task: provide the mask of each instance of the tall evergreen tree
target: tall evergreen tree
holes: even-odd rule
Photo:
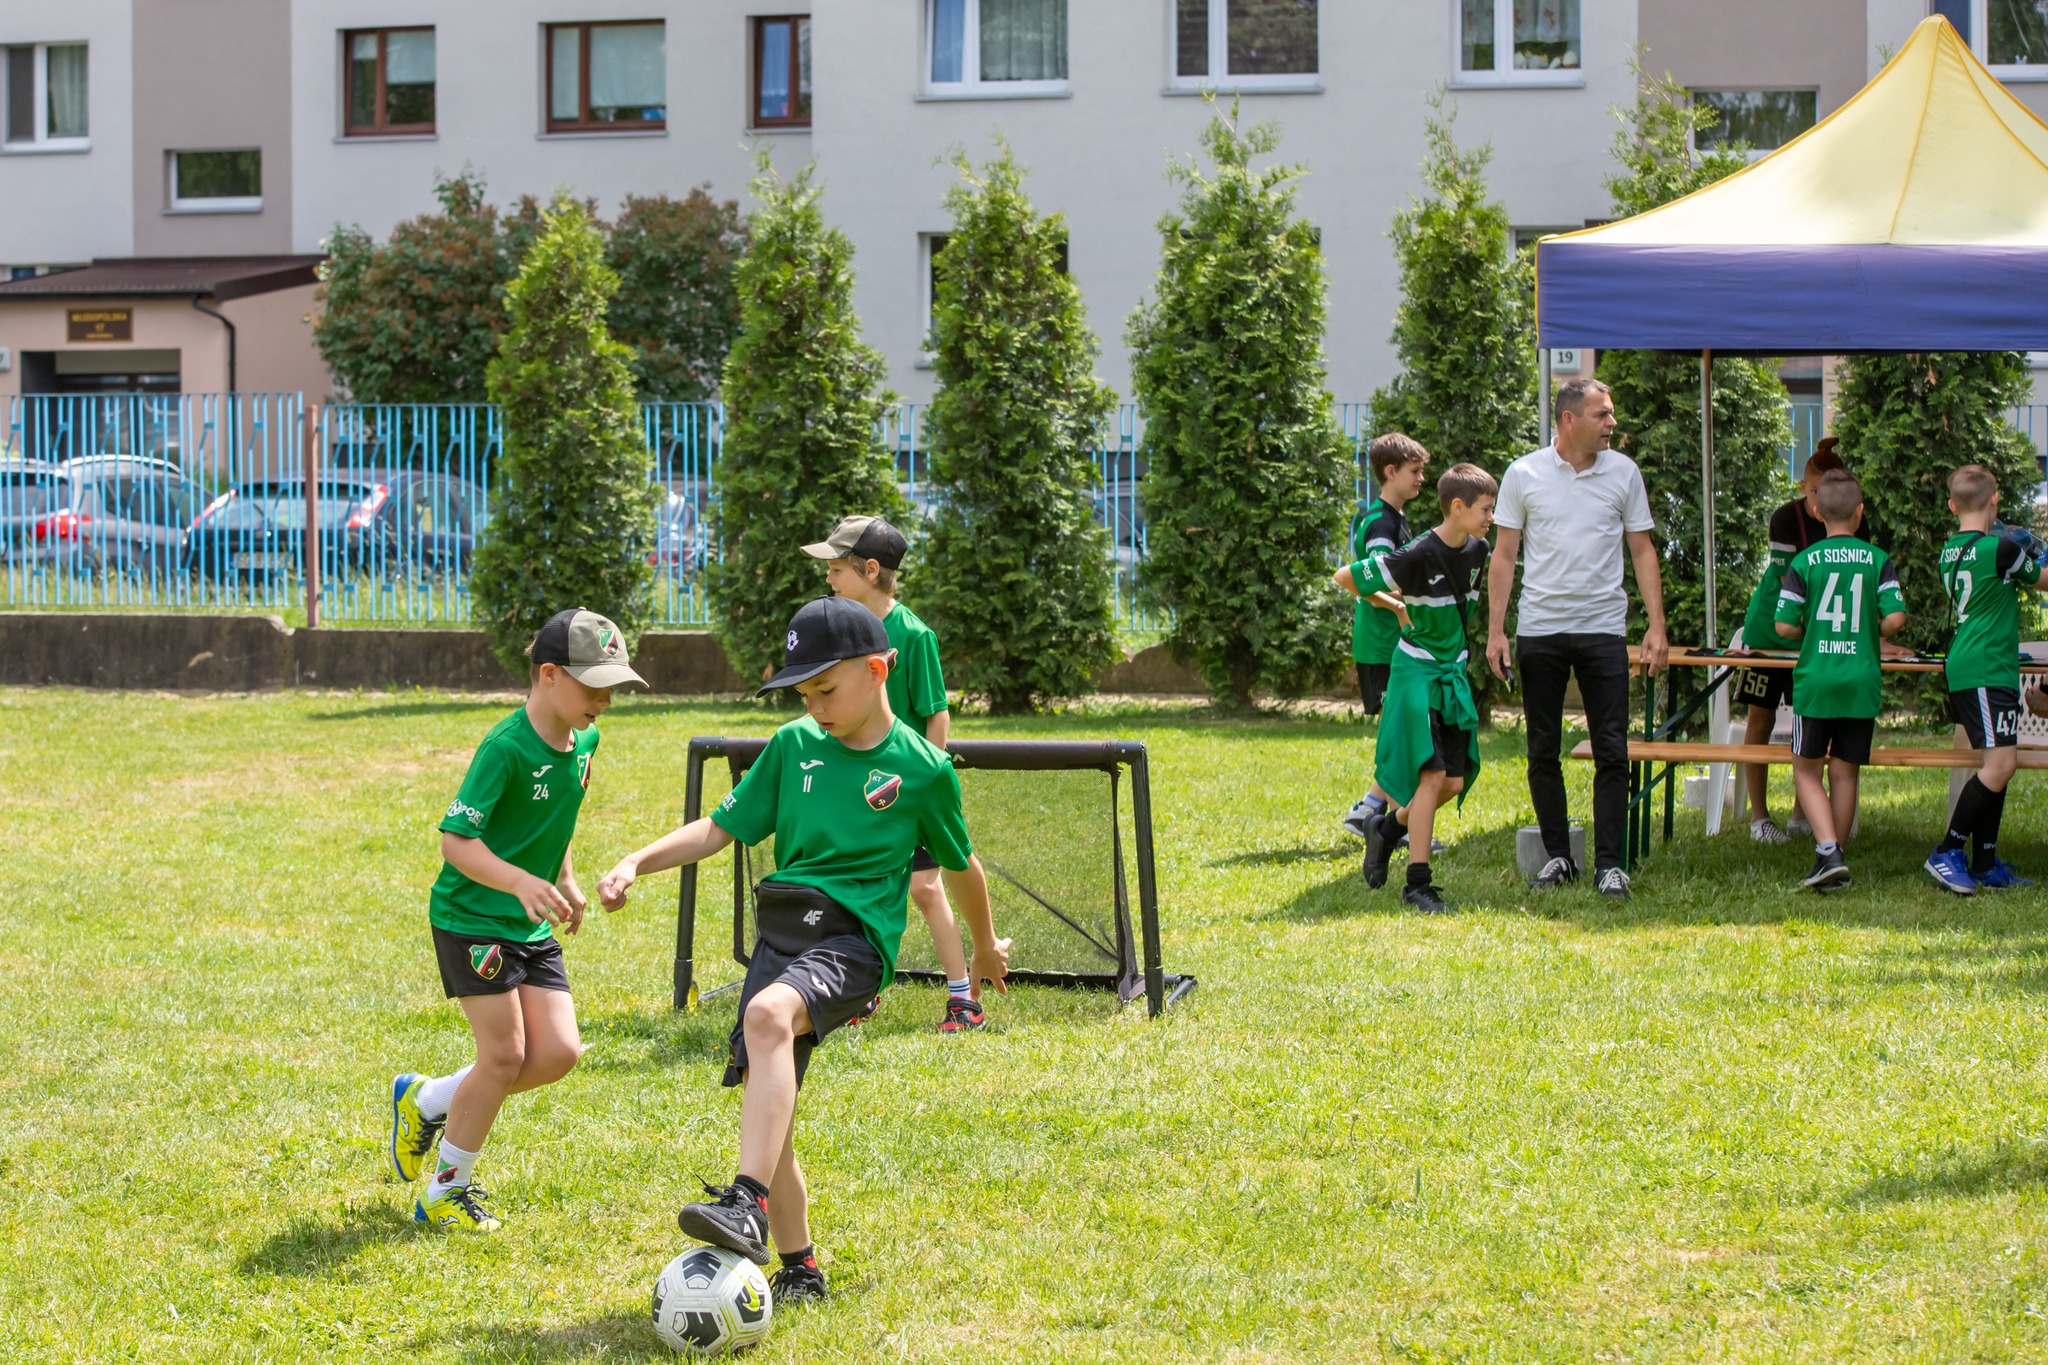
[[[1140,587],[1154,605],[1174,614],[1170,642],[1177,656],[1194,662],[1218,700],[1244,707],[1261,687],[1293,696],[1332,674],[1343,657],[1347,622],[1329,582],[1330,555],[1341,539],[1351,498],[1352,464],[1325,385],[1323,350],[1326,290],[1318,233],[1294,214],[1294,183],[1305,171],[1294,164],[1253,169],[1252,159],[1275,151],[1280,135],[1273,124],[1242,128],[1234,105],[1230,117],[1214,116],[1201,137],[1214,169],[1206,175],[1193,160],[1170,171],[1186,187],[1179,209],[1161,218],[1162,258],[1154,299],[1134,312],[1127,330],[1137,401],[1147,424],[1142,449],[1148,467],[1142,487],[1150,543]]]
[[[906,580],[907,596],[945,642],[954,682],[987,697],[992,713],[1025,711],[1043,699],[1092,692],[1096,673],[1116,659],[1108,538],[1093,516],[1092,493],[1097,478],[1090,452],[1115,399],[1092,373],[1098,343],[1086,325],[1079,291],[1061,267],[1067,226],[1062,215],[1038,216],[1022,188],[1022,172],[1005,144],[979,173],[962,152],[953,158],[962,178],[946,194],[953,225],[937,267],[932,347],[938,388],[927,423],[937,504],[925,535],[921,569]]]
[[[647,560],[654,543],[656,493],[633,390],[630,349],[610,337],[606,309],[620,282],[604,263],[604,238],[583,205],[559,198],[544,215],[540,233],[506,294],[507,329],[487,372],[488,397],[502,407],[503,453],[498,463],[491,532],[477,546],[470,579],[474,615],[491,633],[493,652],[516,677],[525,673],[521,652],[549,616],[568,607],[586,607],[610,617],[633,643],[652,615],[652,571]]]
[[[705,569],[709,604],[721,644],[745,677],[765,677],[781,665],[786,622],[799,606],[825,591],[819,566],[798,548],[823,538],[841,517],[861,513],[901,519],[905,502],[897,487],[893,462],[878,438],[878,425],[894,396],[881,387],[886,368],[881,354],[862,341],[852,299],[852,245],[843,232],[826,224],[809,168],[784,182],[763,155],[752,189],[761,206],[752,218],[749,248],[739,264],[740,329],[723,370],[724,428],[711,521],[721,554]]]

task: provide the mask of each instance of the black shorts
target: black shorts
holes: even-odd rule
[[[1366,715],[1376,715],[1381,712],[1391,667],[1390,663],[1374,663],[1354,662],[1361,701]]]
[[[765,880],[756,886],[757,937],[739,999],[739,1016],[729,1038],[729,1061],[722,1083],[729,1087],[741,1084],[748,1062],[744,1032],[746,1010],[756,994],[777,982],[791,986],[804,1001],[813,1031],[794,1039],[797,1082],[802,1083],[812,1050],[829,1034],[863,1012],[880,987],[884,967],[879,953],[862,934],[859,922],[841,904],[814,888]]]
[[[570,990],[560,943],[553,937],[527,942],[456,933],[431,925],[439,972],[447,998],[505,993],[522,984],[566,992]]]
[[[1741,668],[1731,683],[1730,699],[1732,703],[1745,704],[1775,712],[1781,704],[1791,701],[1793,697],[1793,668]]]
[[[1469,774],[1472,730],[1447,724],[1440,713],[1432,710],[1430,714],[1430,722],[1433,753],[1422,765],[1421,771],[1443,771],[1448,778],[1466,778]]]
[[[1956,723],[1964,729],[1969,741],[1968,747],[1975,750],[2017,746],[2019,737],[2020,701],[2016,688],[1988,687],[1948,692],[1949,711]]]
[[[1869,763],[1876,723],[1874,718],[1825,718],[1800,716],[1795,712],[1791,746],[1793,754],[1798,758],[1819,759],[1830,757],[1859,766]]]
[[[914,873],[940,869],[940,865],[925,846],[919,845],[914,850],[910,870]]]

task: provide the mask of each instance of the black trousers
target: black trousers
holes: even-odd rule
[[[1575,674],[1586,711],[1595,765],[1593,825],[1596,870],[1621,866],[1627,809],[1627,748],[1630,711],[1630,675],[1625,637],[1619,635],[1561,634],[1517,637],[1517,663],[1523,695],[1528,754],[1527,771],[1532,802],[1548,857],[1570,857],[1568,806],[1560,758],[1564,701],[1568,683]]]

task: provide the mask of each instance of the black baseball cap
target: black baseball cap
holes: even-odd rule
[[[852,516],[841,520],[825,541],[803,546],[804,553],[823,560],[844,558],[873,559],[884,568],[894,571],[899,568],[907,552],[907,540],[901,531],[880,517]]]
[[[756,695],[809,680],[843,660],[890,653],[891,647],[881,621],[868,608],[845,598],[830,596],[807,602],[791,619],[787,628],[784,667],[757,690]]]

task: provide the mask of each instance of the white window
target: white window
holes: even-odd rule
[[[87,44],[81,43],[6,46],[5,147],[12,151],[71,151],[89,148]]]
[[[926,89],[927,95],[964,97],[1068,94],[1068,0],[926,0]]]
[[[1508,84],[1579,84],[1583,83],[1579,0],[1453,0],[1457,56],[1456,85]]]
[[[1990,66],[2002,80],[2048,80],[2048,0],[1933,0],[1928,12],[1946,16],[1980,59]]]
[[[1257,90],[1317,89],[1319,68],[1318,0],[1175,0],[1172,50],[1173,87]]]
[[[176,151],[169,153],[169,206],[172,211],[195,212],[254,212],[262,209],[261,154],[259,149]]]
[[[1694,148],[1702,153],[1723,150],[1733,143],[1744,143],[1754,157],[1769,153],[1813,127],[1817,120],[1817,92],[1813,90],[1691,90],[1692,101],[1714,109],[1720,117],[1712,126],[1694,131]]]

